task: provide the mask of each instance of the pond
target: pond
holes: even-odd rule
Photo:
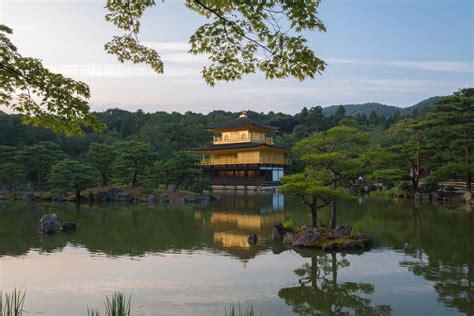
[[[168,206],[107,204],[101,205],[43,204],[0,202],[0,290],[27,289],[25,310],[32,314],[55,315],[85,315],[89,306],[103,310],[103,297],[119,290],[132,295],[132,315],[224,315],[224,309],[232,305],[252,306],[264,315],[358,314],[363,315],[439,315],[474,314],[474,236],[472,210],[388,199],[362,199],[339,203],[339,222],[343,224],[361,223],[363,231],[375,238],[375,248],[362,253],[325,253],[313,251],[294,252],[271,240],[272,224],[290,219],[296,224],[309,223],[310,213],[297,198],[272,194],[236,194],[222,196],[221,200],[207,205],[172,205]],[[41,214],[56,212],[61,220],[75,221],[79,227],[75,233],[41,236],[36,234],[36,226]],[[245,239],[254,231],[258,237],[258,244],[250,247]],[[320,212],[320,222],[329,222],[328,209]]]

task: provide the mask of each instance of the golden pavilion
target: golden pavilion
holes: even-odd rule
[[[213,186],[217,189],[221,186],[231,186],[247,188],[276,186],[280,184],[280,179],[284,174],[284,168],[292,162],[284,158],[289,149],[280,146],[274,145],[272,137],[266,135],[278,129],[278,128],[258,123],[248,118],[244,111],[239,118],[222,123],[208,126],[208,131],[216,134],[211,145],[189,149],[193,152],[202,156],[201,164],[204,170],[208,174]]]

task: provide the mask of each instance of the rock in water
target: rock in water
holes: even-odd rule
[[[363,249],[365,246],[364,242],[360,240],[346,240],[340,247],[341,249],[346,250],[356,250]]]
[[[302,231],[293,237],[293,246],[310,246],[312,245],[314,241],[319,240],[320,236],[320,231],[316,228],[309,228]]]
[[[70,222],[64,222],[62,226],[61,225],[61,230],[64,232],[68,232],[75,231],[76,229],[76,223]]]
[[[416,192],[414,196],[414,199],[418,201],[421,201],[422,199],[422,194],[418,192]]]
[[[116,196],[116,201],[121,202],[133,202],[134,199],[132,195],[128,192],[118,192]]]
[[[249,235],[247,240],[249,244],[254,245],[256,244],[258,239],[256,234],[255,233],[251,233],[253,234]]]
[[[345,236],[349,236],[350,235],[352,231],[352,227],[350,225],[344,226],[346,225],[341,225],[336,229],[335,233],[337,237]]]
[[[293,233],[289,232],[288,232],[284,235],[283,239],[283,243],[287,244],[288,245],[292,245],[293,243],[293,237],[294,237]]]
[[[464,201],[466,202],[470,202],[472,199],[472,193],[467,191],[466,191],[463,196]]]
[[[279,224],[274,225],[272,232],[272,236],[273,240],[279,241],[283,241],[284,236],[287,232],[291,232],[283,226],[282,223],[277,223]]]
[[[190,203],[196,203],[197,200],[192,196],[184,196],[183,199],[183,203],[187,204]]]
[[[147,200],[149,204],[153,204],[156,203],[157,199],[156,199],[155,195],[151,194],[149,194]]]
[[[164,194],[160,194],[159,201],[161,204],[165,204],[170,203],[170,199],[169,198],[166,194],[162,193]]]
[[[32,202],[36,200],[36,196],[31,192],[27,192],[22,195],[22,201],[25,202]]]
[[[373,245],[373,239],[369,235],[359,232],[354,235],[354,239],[357,240],[362,241],[365,247],[372,247]]]
[[[220,200],[220,196],[215,194],[210,194],[209,197],[211,201],[216,201]]]
[[[49,234],[57,232],[60,228],[60,223],[58,218],[56,214],[47,214],[42,216],[39,222],[37,231],[42,234]]]

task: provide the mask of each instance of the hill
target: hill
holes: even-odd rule
[[[401,110],[401,114],[407,114],[411,115],[416,109],[416,111],[420,111],[426,108],[428,108],[432,106],[438,99],[439,98],[438,96],[434,96],[426,99],[412,106],[404,108]]]
[[[374,110],[378,115],[382,115],[386,117],[390,117],[395,114],[397,110],[401,111],[401,108],[394,106],[387,105],[379,103],[366,103],[362,104],[350,104],[342,105],[346,111],[346,115],[351,116],[355,116],[360,113],[360,114],[364,114],[368,116]],[[333,115],[337,109],[340,105],[334,105],[323,108],[323,114],[327,116]]]
[[[342,105],[346,111],[346,115],[351,116],[355,116],[358,114],[364,114],[368,117],[373,110],[377,115],[382,115],[388,118],[394,115],[398,110],[402,114],[412,114],[414,110],[419,111],[424,108],[432,106],[439,97],[431,97],[409,107],[403,108],[395,106],[372,102],[373,103],[355,104],[348,104]],[[327,107],[323,108],[323,113],[326,117],[334,114],[340,105],[332,105]]]

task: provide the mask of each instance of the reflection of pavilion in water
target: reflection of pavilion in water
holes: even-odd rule
[[[238,195],[222,196],[221,200],[213,206],[209,215],[199,211],[195,212],[195,217],[202,220],[204,226],[214,230],[214,240],[215,246],[240,257],[253,257],[259,252],[266,248],[264,244],[271,234],[272,227],[275,223],[284,221],[284,197],[280,194],[261,194],[243,196],[242,198]],[[250,246],[247,240],[248,236],[254,232],[258,237],[258,244],[255,246]]]

